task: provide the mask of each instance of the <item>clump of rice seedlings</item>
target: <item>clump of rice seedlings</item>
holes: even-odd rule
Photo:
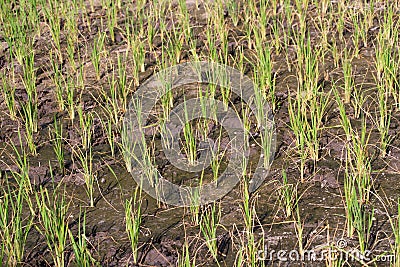
[[[124,112],[126,111],[128,103],[128,95],[129,95],[132,82],[128,84],[127,80],[127,76],[126,65],[123,58],[120,53],[117,56],[117,64],[118,84],[118,89],[119,95],[118,93],[118,98],[120,102],[120,109]],[[125,58],[126,58],[128,54],[126,52],[125,54]]]
[[[349,58],[349,51],[345,48],[343,52],[344,56],[343,63],[342,61],[342,66],[344,78],[344,99],[345,103],[350,103],[351,95],[352,95],[352,91],[354,87],[354,81],[352,69],[351,58]]]
[[[189,250],[189,245],[185,238],[185,241],[182,247],[182,251],[181,254],[178,255],[178,267],[195,267],[196,265],[196,257],[191,258]]]
[[[107,6],[106,7],[107,26],[111,40],[113,41],[111,42],[115,42],[115,35],[114,31],[117,25],[117,21],[118,15],[117,17],[118,9],[118,4],[114,1],[106,1]]]
[[[51,195],[46,188],[41,187],[39,192],[35,192],[36,203],[39,211],[39,218],[40,224],[35,225],[39,233],[44,236],[49,250],[55,266],[65,266],[66,262],[66,254],[68,231],[68,214],[69,205],[65,199],[65,195],[61,192],[61,198],[56,189]]]
[[[86,213],[84,213],[83,218],[83,222],[81,222],[81,215],[79,216],[78,221],[78,231],[76,237],[69,228],[68,230],[69,240],[71,241],[71,245],[74,255],[74,263],[78,266],[83,267],[98,266],[95,260],[92,256],[88,247],[88,241],[86,235]]]
[[[63,174],[65,169],[64,161],[64,157],[63,140],[63,128],[62,121],[60,124],[58,121],[55,115],[54,118],[54,129],[52,134],[51,135],[53,145],[53,149],[56,155],[58,163],[59,163],[60,171],[61,169]]]
[[[282,170],[282,185],[279,190],[280,200],[282,202],[284,209],[285,214],[287,218],[291,217],[295,208],[297,205],[296,198],[297,200],[297,188],[293,184],[289,184],[287,179],[287,175],[285,170]]]
[[[91,145],[93,129],[93,117],[92,113],[84,113],[81,105],[79,105],[77,109],[78,114],[79,118],[80,131],[81,139],[81,143],[84,150],[88,149]]]
[[[89,197],[89,203],[90,207],[94,207],[94,184],[96,180],[95,175],[93,171],[93,161],[92,146],[90,146],[86,149],[82,149],[78,147],[74,152],[75,155],[78,159],[80,163],[82,170],[82,174],[86,189],[87,196]]]
[[[141,192],[138,186],[135,191],[134,196],[130,200],[126,200],[125,205],[125,210],[126,230],[131,244],[132,254],[134,264],[137,264],[138,258],[138,245],[140,232],[140,228],[142,219],[141,204]]]
[[[68,75],[66,79],[65,87],[66,95],[66,104],[68,108],[68,113],[71,120],[73,123],[75,116],[75,103],[74,99],[75,91],[75,87],[76,85],[73,79]],[[80,73],[82,73],[78,71],[77,77],[80,77]]]
[[[10,84],[10,78],[6,76],[4,72],[2,72],[0,77],[2,81],[2,90],[3,98],[7,106],[9,113],[10,117],[12,120],[16,120],[16,115],[17,115],[16,111],[15,92],[15,88],[14,86]],[[14,73],[14,71],[11,72]]]
[[[19,148],[18,149],[12,141],[11,144],[14,154],[15,152],[14,162],[18,169],[18,172],[12,172],[13,176],[17,182],[20,187],[25,189],[24,190],[28,193],[26,194],[32,193],[32,185],[29,176],[29,159],[26,151],[22,144],[22,140],[20,130],[18,129],[19,144]]]
[[[33,223],[34,216],[24,217],[23,212],[27,203],[30,207],[31,205],[30,200],[24,187],[21,183],[18,188],[12,190],[8,184],[6,188],[2,188],[2,195],[0,198],[0,239],[2,240],[2,244],[0,248],[0,262],[8,266],[19,266],[23,260],[27,238]]]
[[[51,52],[50,55],[50,60],[54,74],[54,76],[52,76],[52,80],[55,86],[55,93],[58,105],[60,111],[63,111],[65,107],[64,93],[64,89],[66,86],[66,82],[59,64],[56,59],[53,58],[53,54]]]
[[[247,162],[244,158],[243,163],[243,182],[241,182],[242,199],[242,203],[241,207],[242,211],[244,224],[243,235],[240,239],[240,247],[238,253],[236,263],[239,266],[258,266],[264,264],[258,257],[258,251],[265,249],[264,238],[264,232],[262,232],[262,236],[260,240],[256,242],[255,228],[258,218],[255,209],[255,199],[251,198],[249,190],[249,183],[248,176],[245,174],[246,170]],[[259,228],[263,231],[263,227]]]
[[[200,225],[200,230],[202,234],[205,239],[206,245],[208,249],[218,266],[219,266],[218,257],[217,234],[217,229],[221,215],[220,207],[214,202],[213,204],[209,205],[201,215],[200,222],[199,227]]]
[[[301,219],[300,213],[300,209],[298,203],[298,198],[296,201],[295,214],[293,214],[294,220],[294,227],[298,241],[299,253],[300,255],[304,255],[304,249],[303,240],[304,242],[303,236],[304,228],[304,224]]]
[[[364,253],[368,248],[369,241],[373,222],[374,210],[370,212],[366,210],[366,205],[364,205],[362,201],[363,199],[362,192],[359,187],[358,183],[350,173],[346,170],[345,180],[344,185],[345,196],[346,210],[346,217],[347,231],[348,237],[352,237],[355,230],[356,231],[358,238],[361,253]]]
[[[91,61],[94,68],[97,80],[100,80],[100,63],[102,56],[102,55],[104,52],[104,46],[106,34],[104,33],[99,33],[95,38],[91,55]]]
[[[30,152],[34,155],[36,155],[36,146],[34,142],[34,135],[37,131],[38,117],[38,102],[36,86],[36,76],[34,68],[34,52],[30,52],[24,60],[24,67],[23,82],[27,96],[27,100],[20,103],[22,111],[22,115],[25,123],[25,130],[26,138]]]
[[[269,46],[263,44],[259,36],[255,41],[255,47],[257,55],[258,61],[254,72],[255,78],[255,82],[256,80],[259,89],[255,89],[257,90],[261,89],[263,93],[266,97],[272,107],[273,112],[277,110],[277,102],[275,94],[275,83],[276,81],[275,76],[273,73],[273,63],[271,57],[271,52]],[[256,33],[255,36],[258,36]]]
[[[195,165],[197,161],[197,151],[198,143],[197,145],[196,135],[194,127],[190,121],[189,118],[188,110],[186,106],[186,100],[184,103],[184,119],[185,123],[184,124],[183,131],[184,139],[182,145],[185,154],[186,154],[188,160],[188,164]]]
[[[52,38],[53,43],[52,43],[57,52],[58,58],[59,56],[59,61],[62,61],[61,40],[61,19],[60,15],[61,11],[60,4],[59,2],[47,1],[42,6],[42,10],[44,14],[44,17],[50,30],[50,31]]]
[[[304,181],[305,162],[309,157],[316,162],[320,159],[319,152],[320,148],[319,145],[321,132],[323,129],[323,121],[329,102],[330,93],[326,94],[320,91],[319,87],[312,88],[312,94],[314,97],[307,101],[302,97],[302,92],[298,90],[295,101],[289,98],[289,108],[290,126],[296,137],[296,145],[300,159],[300,163],[301,181]]]
[[[377,127],[380,134],[380,141],[381,157],[385,157],[387,154],[388,147],[392,139],[389,134],[389,129],[391,121],[391,110],[388,104],[389,93],[387,89],[383,85],[379,84],[378,85],[378,90],[379,112],[378,127]]]
[[[107,138],[108,143],[110,147],[111,155],[113,158],[115,154],[116,135],[113,126],[114,124],[111,119],[108,119],[108,117],[104,120],[100,118],[99,119],[102,125],[102,128]]]

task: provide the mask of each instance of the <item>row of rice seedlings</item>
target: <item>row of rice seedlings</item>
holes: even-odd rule
[[[0,248],[0,262],[8,266],[19,266],[23,261],[25,251],[25,247],[28,235],[33,225],[34,216],[24,216],[24,211],[27,205],[31,205],[26,201],[30,201],[26,189],[23,184],[20,184],[18,188],[12,189],[8,183],[7,186],[2,189],[2,193],[0,199],[0,239],[2,240],[2,244]]]
[[[125,210],[126,230],[131,244],[132,254],[134,264],[137,264],[138,258],[138,247],[140,232],[140,228],[142,220],[141,203],[141,189],[137,186],[133,196],[133,197],[128,200],[126,200],[125,205]]]
[[[35,197],[38,210],[40,224],[34,226],[40,234],[44,236],[49,250],[55,266],[65,266],[66,262],[66,253],[68,233],[68,214],[69,205],[65,199],[65,192],[61,194],[61,198],[57,193],[56,189],[51,196],[46,188],[41,187],[39,192],[35,192]]]

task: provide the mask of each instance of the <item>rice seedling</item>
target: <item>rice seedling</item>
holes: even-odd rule
[[[32,186],[31,181],[29,177],[29,159],[25,148],[22,144],[22,139],[20,131],[18,129],[19,144],[19,148],[17,148],[15,144],[12,142],[11,143],[12,148],[15,155],[13,158],[13,160],[18,169],[18,172],[12,172],[12,174],[14,178],[17,182],[20,188],[24,188],[24,189],[27,193],[28,194],[33,192],[32,190]]]
[[[31,204],[26,202],[30,201],[23,184],[19,184],[19,188],[13,189],[7,184],[7,188],[3,188],[1,197],[0,198],[0,237],[2,241],[2,244],[0,248],[0,259],[2,263],[8,266],[18,266],[22,263],[25,252],[25,247],[28,236],[34,222],[34,217],[29,215],[24,217],[24,210],[27,205],[31,206]]]
[[[34,52],[30,52],[26,57],[24,61],[24,67],[23,82],[25,90],[27,94],[27,100],[20,103],[22,111],[22,115],[25,123],[25,130],[26,138],[30,152],[34,155],[36,155],[36,145],[34,141],[34,135],[37,131],[38,117],[38,102],[36,86],[36,76],[34,68]]]
[[[389,134],[389,128],[391,121],[391,110],[389,106],[388,105],[389,96],[388,96],[390,92],[389,93],[383,85],[378,84],[378,88],[379,110],[379,119],[376,120],[379,121],[378,126],[379,127],[377,127],[380,134],[380,141],[381,157],[385,157],[386,156],[388,151],[388,147],[392,139],[392,138]]]
[[[81,137],[81,143],[84,150],[85,150],[91,147],[92,138],[93,130],[93,117],[92,113],[83,113],[83,109],[81,105],[80,104],[77,108],[77,112],[79,117],[80,133]]]
[[[104,33],[99,33],[95,38],[93,45],[91,56],[91,61],[95,71],[97,80],[100,80],[100,64],[102,57],[103,52],[104,54],[104,46],[106,34]]]
[[[126,200],[125,205],[125,210],[126,230],[131,244],[132,254],[134,264],[137,264],[138,258],[138,245],[140,232],[140,228],[142,219],[141,204],[141,188],[137,187],[133,196],[130,200]]]
[[[55,86],[55,93],[58,105],[60,111],[63,111],[65,107],[64,93],[64,89],[66,86],[66,82],[59,64],[53,57],[53,53],[50,53],[50,60],[54,74],[52,78],[53,82]]]
[[[280,201],[283,202],[284,211],[287,218],[291,217],[294,210],[297,205],[297,203],[293,200],[296,200],[297,196],[297,191],[296,187],[292,184],[289,184],[287,179],[287,175],[285,170],[282,170],[282,185],[279,191],[280,197],[281,195]]]
[[[71,246],[74,254],[74,262],[77,266],[81,267],[98,266],[95,259],[93,258],[91,254],[88,246],[88,242],[86,234],[86,213],[83,213],[83,220],[80,213],[78,220],[78,231],[76,236],[72,233],[71,229],[68,229],[68,235],[71,242]]]
[[[59,61],[62,61],[61,44],[61,25],[60,10],[61,12],[60,4],[59,2],[47,1],[44,3],[42,3],[43,8],[42,10],[47,23],[51,34],[54,47],[56,49]]]
[[[85,183],[85,188],[87,195],[89,198],[89,205],[90,207],[94,207],[94,183],[96,182],[96,178],[93,169],[93,159],[92,146],[90,146],[86,149],[82,149],[78,147],[73,151],[75,156],[77,157],[81,166],[83,179]]]
[[[349,51],[346,49],[343,50],[344,57],[342,65],[344,78],[344,95],[345,103],[350,103],[351,95],[352,95],[352,91],[354,87],[354,80],[352,70],[351,58],[349,58]]]
[[[189,250],[189,245],[185,239],[185,242],[182,247],[182,253],[179,255],[178,260],[178,266],[181,267],[195,267],[196,265],[196,258],[194,257],[191,258]]]
[[[205,239],[206,245],[208,249],[215,261],[219,267],[218,257],[217,234],[217,230],[221,214],[219,205],[215,202],[208,206],[202,214],[200,220],[200,230],[202,234]]]
[[[68,214],[69,204],[66,202],[64,194],[58,195],[57,189],[50,195],[47,188],[40,187],[39,192],[35,192],[35,198],[38,209],[40,225],[34,225],[40,234],[44,236],[49,250],[55,266],[65,266],[66,262],[66,253],[68,234]]]
[[[0,77],[2,81],[2,92],[3,98],[7,106],[9,113],[10,117],[12,120],[16,120],[17,111],[16,110],[15,90],[15,87],[7,80],[12,80],[7,77],[5,73],[3,73],[5,72],[1,73]]]
[[[107,26],[111,40],[113,41],[111,42],[115,42],[115,35],[114,30],[116,27],[117,23],[118,7],[118,3],[117,3],[114,1],[107,1],[106,13],[107,21]]]

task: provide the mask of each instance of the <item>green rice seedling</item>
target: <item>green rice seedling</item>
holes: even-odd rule
[[[255,72],[254,73],[256,77],[255,79],[259,87],[267,98],[272,107],[272,111],[276,111],[277,107],[275,92],[275,85],[276,79],[273,73],[273,63],[271,57],[271,53],[269,45],[264,45],[260,37],[255,37],[255,47],[257,55],[258,61]],[[259,36],[256,33],[255,36]]]
[[[236,28],[238,26],[240,18],[240,14],[242,9],[242,3],[237,1],[232,0],[228,0],[230,1],[227,1],[226,5],[228,13],[229,14],[233,24]]]
[[[359,119],[363,110],[364,105],[366,101],[366,95],[365,91],[361,90],[361,88],[357,87],[355,87],[352,93],[351,103],[353,107],[354,111],[354,117],[357,119]]]
[[[119,95],[118,93],[118,98],[121,104],[120,105],[120,109],[124,112],[126,111],[128,103],[128,97],[132,83],[132,82],[128,83],[127,79],[127,75],[126,64],[124,64],[124,60],[120,53],[117,57],[117,61],[118,85],[118,89]],[[127,57],[128,53],[125,53],[125,58]]]
[[[56,155],[58,163],[59,163],[60,171],[61,169],[63,174],[65,169],[64,161],[64,157],[63,140],[63,127],[62,122],[58,124],[56,116],[54,116],[54,130],[52,134],[53,149]]]
[[[188,110],[186,106],[186,100],[184,103],[184,109],[185,123],[183,129],[184,141],[182,145],[184,151],[187,157],[189,164],[195,165],[194,164],[196,163],[197,159],[197,144],[195,130],[188,118],[189,118]]]
[[[290,120],[290,126],[294,133],[296,138],[296,144],[297,152],[299,156],[300,160],[300,169],[301,181],[304,182],[305,164],[308,157],[306,134],[307,130],[305,128],[307,124],[306,119],[303,114],[304,114],[300,107],[301,105],[301,101],[299,97],[293,103],[289,95],[289,104],[288,108]]]
[[[78,231],[76,237],[69,228],[68,233],[74,255],[74,262],[76,266],[83,267],[98,266],[95,259],[92,256],[88,247],[88,243],[86,235],[86,213],[84,213],[83,218],[83,222],[81,222],[81,214],[79,215],[78,222]]]
[[[218,257],[217,234],[217,230],[221,214],[220,208],[217,203],[213,202],[215,203],[209,205],[201,216],[200,222],[199,227],[200,225],[200,230],[206,242],[206,246],[214,259],[217,265],[219,266]]]
[[[102,128],[104,132],[106,135],[109,146],[110,146],[111,156],[114,157],[115,153],[116,134],[115,133],[113,127],[114,124],[112,120],[112,119],[105,118],[107,119],[101,119],[100,117],[100,121],[103,127]]]
[[[33,135],[37,132],[38,116],[38,103],[36,85],[36,76],[34,68],[34,53],[32,52],[25,58],[24,63],[24,67],[23,82],[27,96],[27,100],[20,103],[22,111],[23,118],[25,123],[25,129],[26,137],[29,149],[32,154],[36,155],[36,147]]]
[[[117,3],[114,1],[109,1],[109,2],[106,9],[107,25],[107,26],[112,42],[115,42],[115,35],[114,31],[117,25],[118,11],[118,3]]]
[[[80,129],[81,141],[83,149],[88,149],[91,145],[93,130],[93,117],[92,113],[84,113],[81,105],[80,104],[77,108],[77,113],[78,111]]]
[[[354,180],[354,177],[346,171],[345,182],[344,186],[346,206],[347,233],[350,238],[353,234],[355,230],[356,231],[358,238],[361,253],[364,253],[368,247],[369,241],[373,220],[374,210],[370,213],[365,210],[365,206],[362,202],[362,192],[358,191],[357,193],[357,188],[359,188],[357,184],[358,182]]]
[[[33,216],[24,217],[23,212],[27,201],[30,201],[22,184],[20,184],[15,190],[11,189],[9,185],[5,188],[2,189],[2,195],[0,198],[0,237],[2,241],[2,244],[0,248],[0,259],[2,263],[8,266],[19,266],[22,262],[24,256],[26,241],[31,228],[33,224]]]
[[[14,178],[17,182],[20,188],[24,188],[24,189],[27,193],[28,194],[33,192],[32,189],[32,185],[29,176],[29,159],[26,151],[23,145],[22,144],[22,139],[20,130],[18,129],[19,144],[19,148],[18,149],[12,141],[11,144],[14,154],[15,154],[14,159],[14,163],[17,167],[18,168],[18,172],[12,172]]]
[[[303,240],[304,242],[303,236],[304,228],[304,224],[301,219],[300,213],[300,209],[298,203],[298,199],[296,200],[297,204],[295,208],[295,214],[293,214],[294,220],[294,227],[298,241],[299,253],[300,255],[304,255],[304,249]]]
[[[379,111],[379,119],[376,120],[379,121],[378,125],[378,129],[380,134],[380,139],[381,157],[385,157],[388,151],[387,150],[392,138],[389,134],[389,129],[391,121],[391,110],[389,106],[388,105],[389,92],[384,85],[380,84],[378,84],[378,89]]]
[[[191,257],[190,254],[189,249],[189,245],[186,239],[182,247],[182,252],[179,256],[178,254],[178,267],[195,267],[196,265],[196,257]]]
[[[279,193],[281,197],[282,198],[280,198],[283,203],[283,205],[286,217],[288,218],[292,216],[293,212],[294,211],[297,204],[295,200],[296,200],[297,196],[297,191],[296,187],[292,184],[289,184],[287,179],[287,175],[285,170],[282,170],[282,185],[280,188]]]
[[[344,57],[342,65],[344,78],[344,95],[345,103],[350,103],[350,102],[352,91],[354,87],[354,80],[352,70],[351,58],[349,58],[349,51],[345,48],[343,54],[344,52]]]
[[[68,231],[68,215],[69,203],[66,202],[64,194],[59,195],[56,189],[51,195],[46,188],[41,187],[39,192],[35,192],[35,197],[38,210],[40,224],[34,226],[40,234],[44,236],[49,250],[55,266],[65,266],[66,262],[66,254]]]
[[[76,85],[72,78],[68,75],[66,81],[65,85],[66,99],[65,101],[68,108],[68,113],[71,120],[73,122],[75,118],[75,103],[74,99],[75,95],[75,87]]]
[[[66,82],[63,75],[62,71],[58,62],[53,58],[53,54],[51,52],[50,54],[50,60],[54,74],[54,76],[52,76],[52,80],[55,86],[55,93],[58,105],[60,111],[63,111],[65,107],[64,93],[64,89],[66,86]]]
[[[83,150],[80,148],[75,149],[74,152],[75,155],[78,159],[80,163],[82,169],[82,173],[83,179],[85,183],[85,187],[87,195],[89,198],[89,203],[90,207],[94,207],[94,184],[96,180],[95,173],[94,175],[93,168],[93,159],[92,148],[90,145],[87,149]]]
[[[138,258],[138,245],[140,232],[140,228],[142,219],[141,204],[141,192],[138,186],[135,191],[134,196],[130,200],[126,200],[125,205],[125,211],[126,229],[131,245],[133,260],[134,264],[137,264]]]
[[[60,15],[61,11],[59,2],[51,1],[46,1],[42,6],[42,10],[47,23],[51,34],[54,47],[56,49],[59,59],[62,63],[61,40],[61,19]]]
[[[385,88],[385,94],[390,94],[393,96],[395,103],[398,109],[400,107],[399,102],[400,104],[399,83],[398,78],[400,66],[398,60],[400,57],[399,53],[393,48],[395,44],[393,44],[385,38],[392,38],[398,40],[398,36],[394,36],[393,37],[391,33],[387,33],[383,30],[378,33],[377,41],[378,43],[375,49],[375,56],[376,78],[378,86],[381,86]],[[379,89],[378,87],[378,93],[380,94],[383,88]]]
[[[186,1],[182,0],[180,0],[178,1],[179,7],[179,23],[183,33],[186,43],[190,43],[192,39],[192,30],[190,24],[190,16],[187,7]]]
[[[145,70],[145,47],[143,42],[137,37],[136,37],[133,32],[132,35],[129,33],[127,38],[128,40],[129,47],[131,51],[133,68],[133,80],[134,86],[139,86],[139,76],[140,72],[144,72]]]
[[[100,63],[102,56],[102,55],[104,52],[104,45],[106,34],[104,33],[99,33],[95,38],[95,39],[93,43],[93,47],[91,55],[91,61],[95,71],[97,80],[100,80]]]
[[[4,72],[2,72],[0,77],[2,81],[2,90],[3,98],[7,106],[9,113],[10,117],[12,120],[16,120],[16,111],[15,92],[15,88],[12,84],[11,86],[10,78],[6,76]],[[14,71],[11,72],[14,73]]]

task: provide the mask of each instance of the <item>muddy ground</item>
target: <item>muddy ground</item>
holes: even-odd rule
[[[54,86],[51,79],[52,72],[48,56],[51,45],[49,32],[43,29],[43,34],[35,40],[35,64],[39,105],[39,129],[35,136],[35,142],[38,148],[38,156],[29,156],[31,181],[37,186],[44,185],[49,188],[61,183],[71,201],[69,222],[72,229],[76,229],[81,206],[86,210],[87,236],[90,243],[90,250],[101,266],[112,266],[133,265],[129,240],[125,231],[123,201],[130,198],[137,185],[127,171],[121,153],[117,148],[113,158],[99,118],[94,117],[94,171],[97,183],[95,191],[95,207],[89,208],[79,163],[71,155],[70,147],[81,141],[77,131],[79,124],[70,122],[67,112],[60,112],[55,99]],[[322,159],[314,165],[311,161],[306,164],[306,182],[299,185],[301,219],[304,225],[304,247],[309,249],[345,238],[350,248],[357,245],[357,238],[347,239],[345,232],[345,216],[343,192],[344,162],[344,134],[340,126],[339,110],[332,100],[326,116],[321,145]],[[278,102],[278,108],[274,115],[277,137],[276,152],[269,175],[262,186],[252,195],[257,201],[256,209],[259,220],[256,239],[263,235],[268,249],[296,249],[298,240],[293,223],[288,221],[279,205],[279,194],[277,190],[282,182],[282,169],[286,170],[290,183],[296,184],[300,176],[298,159],[292,155],[295,148],[293,132],[289,129],[288,94],[296,94],[297,81],[294,69],[288,70],[284,52],[272,54]],[[191,253],[196,254],[196,263],[203,266],[215,266],[203,241],[199,236],[199,229],[191,223],[187,210],[158,204],[155,200],[143,193],[143,218],[139,246],[139,266],[170,266],[176,264],[185,239],[189,240]],[[88,55],[95,37],[99,31],[107,31],[105,24],[101,29],[100,20],[105,14],[101,6],[95,6],[94,12],[87,10],[91,23],[90,31],[83,21],[79,23],[80,38],[79,46],[88,48],[88,53],[82,54],[85,74],[85,89],[80,92],[84,112],[102,112],[101,105],[107,105],[99,91],[106,83],[111,71],[105,62],[116,60],[116,54],[127,47],[123,32],[116,30],[114,43],[107,37],[106,50],[110,53],[101,62],[101,79],[97,81]],[[400,171],[400,112],[394,110],[389,133],[393,138],[388,155],[384,158],[379,157],[378,149],[371,145],[372,169],[372,178],[374,185],[374,193],[385,196],[393,203],[400,195],[398,178]],[[241,206],[240,185],[221,199],[221,225],[218,229],[218,243],[221,266],[233,266],[244,226]],[[0,100],[0,138],[1,142],[0,159],[1,182],[4,186],[6,178],[13,184],[10,172],[18,170],[13,158],[11,143],[19,145],[18,126],[23,131],[22,121],[9,118],[4,100]],[[373,27],[369,33],[369,42],[360,48],[360,56],[353,60],[355,83],[361,91],[368,92],[374,83],[374,53],[373,42],[376,31]],[[370,247],[377,254],[388,250],[393,240],[385,209],[377,198],[371,198],[376,207]],[[47,266],[50,258],[44,239],[33,227],[26,246],[25,264],[29,266]],[[55,116],[63,122],[66,154],[66,169],[64,173],[60,172],[49,138]],[[201,4],[196,8],[193,3],[190,7],[192,24],[197,26],[194,31],[198,41],[197,48],[199,54],[207,52],[204,46],[205,34],[202,28],[206,23],[207,14]],[[254,51],[249,49],[240,25],[234,28],[231,22],[230,14],[226,13],[225,19],[231,27],[229,33],[229,53],[235,55],[241,47],[246,55],[253,55]],[[324,71],[320,81],[326,91],[330,89],[332,80],[339,81],[343,79],[341,70],[334,67],[333,58],[327,54],[321,67]],[[139,75],[142,83],[155,71],[156,58],[161,54],[161,38],[156,35],[153,51],[146,53],[145,71]],[[160,152],[158,156],[158,169],[173,181],[179,182],[182,178],[192,178],[175,170]],[[8,72],[12,66],[8,56],[9,50],[5,41],[0,35],[0,69]],[[367,118],[367,127],[371,131],[370,144],[379,144],[379,135],[372,122]],[[15,83],[17,103],[27,97],[21,81],[17,78]],[[373,114],[377,114],[375,93],[372,89],[365,104]],[[318,32],[311,24],[308,31],[313,40],[317,40]],[[125,58],[129,80],[133,80],[129,74],[132,63],[130,58]],[[348,27],[344,35],[349,46],[352,29]],[[121,11],[118,17],[121,25],[126,16],[134,15]],[[188,53],[183,47],[181,63],[189,60]],[[14,68],[17,77],[23,73],[21,67],[15,63]],[[68,72],[68,64],[65,60],[61,65],[64,72]],[[254,151],[253,161],[258,162],[259,151]],[[295,58],[294,50],[288,50],[288,58]],[[349,116],[353,115],[352,106],[347,105]],[[324,265],[324,262],[305,264],[311,266]],[[389,209],[390,215],[395,215],[396,208]],[[294,264],[281,262],[281,266],[291,266]],[[62,50],[66,48],[65,39],[62,39]],[[71,260],[72,254],[71,248],[67,253]],[[311,9],[307,17],[315,15]],[[137,87],[131,86],[130,91],[134,92]],[[294,30],[296,25],[286,25]],[[336,32],[328,37],[336,38]],[[51,164],[53,177],[50,171]]]

